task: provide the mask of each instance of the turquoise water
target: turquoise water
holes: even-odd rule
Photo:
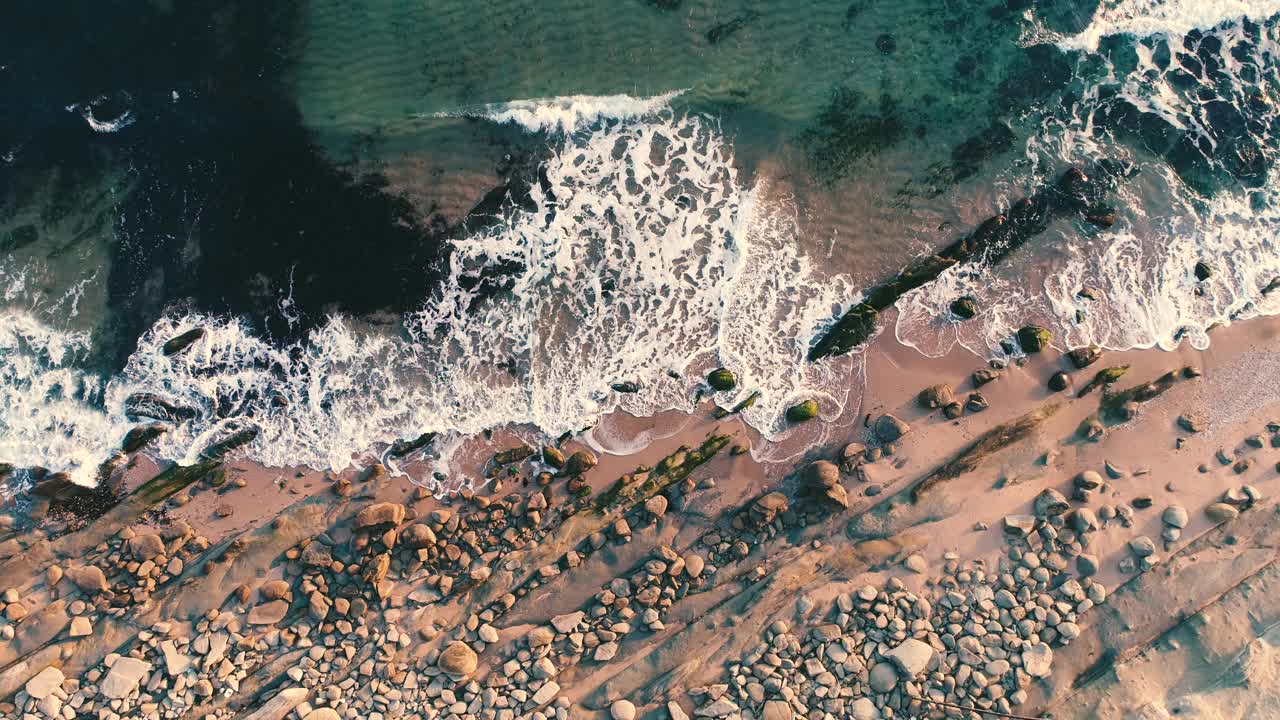
[[[570,432],[602,450],[630,450],[629,439],[589,428],[615,408],[639,415],[697,407],[708,368],[727,365],[742,382],[714,400],[728,406],[759,392],[745,419],[768,440],[823,443],[857,406],[863,351],[811,364],[808,349],[866,291],[921,256],[950,244],[1071,168],[1116,161],[1135,171],[1096,204],[1033,229],[1016,253],[955,268],[899,299],[876,327],[929,355],[964,347],[980,357],[1019,353],[1009,339],[1020,324],[1045,323],[1063,349],[1093,341],[1111,348],[1206,344],[1210,324],[1280,311],[1276,156],[1276,13],[1272,1],[1207,3],[1184,0],[774,3],[653,2],[456,4],[313,1],[275,4],[151,5],[127,14],[97,3],[71,15],[26,5],[0,38],[0,158],[0,278],[6,285],[0,317],[0,462],[70,471],[86,483],[136,421],[138,392],[160,397],[182,417],[153,450],[161,458],[188,462],[211,443],[246,430],[257,433],[244,454],[264,464],[341,468],[374,460],[394,440],[438,432],[438,442],[423,451],[433,472],[449,475],[449,449],[493,427],[517,426],[532,442]],[[818,398],[825,423],[789,428],[782,410],[802,398]],[[182,355],[164,356],[164,341],[198,326],[206,334]],[[949,308],[962,295],[976,299],[978,316],[962,321]],[[757,455],[772,460],[779,443],[761,443]]]

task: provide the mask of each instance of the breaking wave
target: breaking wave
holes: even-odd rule
[[[1276,2],[1167,3],[1131,2],[1100,11],[1088,32],[1100,36],[1122,33],[1145,36],[1105,52],[1078,52],[1074,95],[1042,118],[1042,128],[1028,139],[1026,157],[1047,178],[1069,164],[1083,165],[1100,157],[1124,158],[1141,170],[1115,197],[1116,224],[1098,229],[1078,220],[1072,227],[1050,228],[1031,256],[1012,257],[1003,268],[953,268],[938,282],[912,293],[900,303],[897,336],[929,355],[941,355],[957,344],[981,355],[1002,352],[1001,345],[1019,325],[1035,318],[1052,324],[1059,342],[1071,348],[1092,342],[1113,350],[1152,347],[1172,349],[1184,340],[1203,350],[1211,327],[1246,318],[1280,313],[1280,186],[1273,171],[1280,121],[1274,98],[1280,87]],[[984,311],[975,319],[963,323],[949,317],[948,303],[962,295],[975,295]],[[1005,180],[1007,203],[1025,186],[1025,178]]]
[[[780,418],[797,396],[822,398],[824,416],[838,415],[847,399],[849,359],[821,366],[804,362],[808,341],[856,294],[844,278],[817,280],[811,262],[796,251],[797,217],[793,203],[763,180],[750,184],[738,176],[731,147],[714,120],[665,112],[594,121],[590,131],[564,135],[543,167],[529,203],[510,208],[500,224],[454,243],[446,280],[437,293],[390,332],[336,315],[295,344],[282,346],[255,335],[248,323],[232,318],[187,313],[166,316],[144,334],[120,374],[102,380],[76,367],[89,339],[59,331],[17,311],[0,318],[0,331],[11,336],[1,348],[19,375],[3,378],[11,401],[0,408],[0,460],[66,470],[85,483],[139,418],[130,398],[146,392],[168,407],[172,427],[151,450],[160,457],[189,464],[208,446],[249,428],[258,434],[243,450],[248,458],[267,465],[343,469],[398,439],[439,432],[436,450],[456,445],[458,438],[505,425],[530,426],[550,437],[583,430],[614,409],[648,416],[667,409],[692,410],[704,390],[703,374],[721,364],[737,374],[740,389],[714,398],[726,407],[759,392],[744,418],[769,438],[790,432]],[[197,327],[205,334],[180,354],[164,355],[164,342]],[[526,101],[529,117],[548,116]]]
[[[531,132],[557,132],[568,134],[608,120],[630,120],[654,115],[669,108],[671,101],[683,94],[683,89],[649,97],[635,97],[623,94],[603,96],[578,95],[490,104],[437,113],[436,117],[471,117],[484,119],[501,124],[516,124]]]

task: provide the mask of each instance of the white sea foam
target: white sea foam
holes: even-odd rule
[[[1191,188],[1163,161],[1135,151],[1101,130],[1100,116],[1114,108],[1117,99],[1219,152],[1204,151],[1206,164],[1217,164],[1232,153],[1216,144],[1241,140],[1232,132],[1212,131],[1209,114],[1214,107],[1247,108],[1253,122],[1248,138],[1274,154],[1276,139],[1256,129],[1278,126],[1277,108],[1267,99],[1280,79],[1280,29],[1265,26],[1256,32],[1216,15],[1199,24],[1212,28],[1202,41],[1179,32],[1134,42],[1136,65],[1124,71],[1106,65],[1108,72],[1088,75],[1102,78],[1087,86],[1069,113],[1047,115],[1043,130],[1030,138],[1026,153],[1033,166],[1061,169],[1069,164],[1085,165],[1103,156],[1136,161],[1142,172],[1121,185],[1114,200],[1120,221],[1108,231],[1056,225],[1030,247],[995,268],[962,268],[945,273],[938,282],[915,291],[900,303],[897,337],[931,355],[943,354],[957,343],[982,355],[996,351],[1021,323],[1045,321],[1055,330],[1056,343],[1070,347],[1093,343],[1115,350],[1152,347],[1172,349],[1185,340],[1198,349],[1208,346],[1210,327],[1254,316],[1280,314],[1280,290],[1264,291],[1280,274],[1280,182],[1272,168],[1258,187],[1227,184],[1208,198]],[[976,319],[960,322],[950,318],[948,304],[963,293],[976,296],[983,311]],[[1197,261],[1212,268],[1212,277],[1200,283],[1194,275]],[[1195,58],[1188,73],[1167,58]]]
[[[686,91],[677,90],[650,97],[635,97],[623,94],[602,96],[576,95],[537,99],[529,99],[483,105],[436,113],[437,117],[478,117],[500,124],[513,123],[533,132],[556,132],[568,134],[606,120],[628,120],[652,116],[669,108],[671,101]]]
[[[1280,0],[1120,0],[1116,2],[1105,2],[1099,8],[1087,28],[1079,34],[1056,40],[1059,46],[1067,50],[1095,50],[1102,38],[1114,35],[1129,35],[1140,38],[1156,35],[1182,36],[1196,29],[1206,30],[1244,18],[1261,21],[1280,13]]]
[[[133,125],[137,119],[132,110],[127,110],[115,117],[107,120],[99,119],[95,114],[94,110],[95,106],[103,102],[106,98],[99,98],[94,101],[82,104],[73,104],[66,107],[67,111],[81,115],[95,132],[104,133],[114,133]]]
[[[770,438],[792,432],[777,421],[787,404],[800,396],[822,398],[824,415],[836,416],[847,398],[849,360],[814,365],[803,361],[808,341],[853,295],[846,279],[822,280],[796,250],[797,216],[787,198],[762,185],[750,187],[738,176],[731,147],[714,121],[667,114],[609,123],[588,132],[565,135],[542,170],[547,184],[532,187],[531,209],[512,208],[497,226],[456,242],[442,289],[393,334],[335,316],[293,346],[282,347],[255,336],[242,321],[195,314],[166,316],[143,335],[123,371],[104,386],[90,383],[76,393],[75,416],[58,428],[61,445],[26,449],[18,461],[74,471],[86,479],[132,424],[125,416],[126,400],[136,392],[152,393],[197,414],[159,438],[153,450],[159,456],[189,464],[209,445],[242,428],[255,427],[259,433],[243,452],[266,465],[341,469],[364,461],[376,447],[426,432],[442,433],[434,452],[460,447],[464,438],[498,426],[526,425],[551,437],[584,429],[615,407],[643,417],[668,409],[692,410],[703,372],[723,363],[741,379],[740,391],[717,399],[728,405],[758,389],[761,396],[745,417]],[[21,430],[15,437],[35,439],[55,423],[31,421],[60,410],[46,392],[28,393],[18,377],[6,389],[22,397],[19,405],[0,407],[0,422]],[[66,373],[40,382],[85,383],[66,352],[55,357],[37,347],[19,349],[47,370],[26,370],[24,377]],[[518,268],[505,278],[507,289],[491,297],[478,296],[473,279],[497,264]],[[207,333],[187,350],[170,358],[160,350],[166,340],[197,326]],[[624,381],[639,383],[639,393],[617,393],[609,386]],[[448,472],[447,456],[432,469]]]

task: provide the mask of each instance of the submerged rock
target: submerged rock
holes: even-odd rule
[[[954,316],[963,320],[971,319],[978,313],[978,309],[976,301],[972,296],[964,296],[953,301],[950,305],[950,310]]]
[[[165,356],[172,356],[180,353],[186,350],[193,344],[205,336],[206,332],[204,328],[194,328],[170,339],[163,345],[162,351]]]

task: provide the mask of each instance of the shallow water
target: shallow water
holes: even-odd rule
[[[1262,292],[1280,272],[1275,233],[1276,12],[1268,1],[1056,3],[1041,9],[1014,2],[592,3],[431,4],[312,1],[267,9],[229,1],[215,11],[154,4],[136,25],[103,11],[79,19],[87,41],[73,48],[45,41],[71,29],[33,9],[21,21],[34,32],[5,38],[0,90],[21,102],[4,115],[1,230],[6,288],[0,319],[0,462],[70,471],[86,483],[136,420],[125,413],[127,397],[145,391],[191,411],[152,451],[188,463],[210,444],[246,426],[259,432],[244,453],[265,464],[340,468],[372,460],[388,442],[437,431],[436,456],[465,436],[512,423],[552,436],[584,430],[615,407],[636,415],[692,409],[706,390],[699,378],[721,364],[739,376],[739,388],[714,398],[726,407],[759,392],[744,418],[767,439],[798,432],[781,418],[788,405],[812,396],[831,419],[859,401],[858,355],[808,364],[807,349],[862,293],[922,254],[946,245],[1071,167],[1111,157],[1139,170],[1109,201],[1114,226],[1060,219],[1001,262],[963,265],[901,299],[879,326],[931,356],[960,345],[980,356],[1007,354],[1015,328],[1034,320],[1052,328],[1060,348],[1095,342],[1113,349],[1205,343],[1210,324],[1280,311],[1280,292]],[[159,349],[168,338],[196,326],[209,332],[186,352],[167,358]],[[980,315],[962,323],[947,308],[962,294],[976,298]],[[592,439],[605,449],[626,450],[634,440],[601,430]],[[140,50],[133,56],[113,44],[130,32]],[[178,49],[160,43],[180,31],[194,39]]]

